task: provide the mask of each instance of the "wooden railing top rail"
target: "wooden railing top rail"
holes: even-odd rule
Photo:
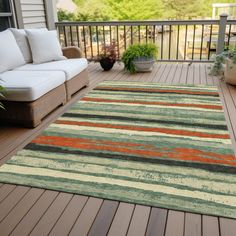
[[[236,24],[236,20],[227,20],[227,23],[232,24]]]
[[[142,26],[165,25],[203,25],[220,24],[220,20],[160,20],[162,21],[154,20],[147,20],[145,21],[83,21],[69,22],[65,21],[61,22],[56,22],[56,26],[79,26],[77,25],[86,26],[134,26]],[[230,20],[229,22],[234,22],[234,20]]]

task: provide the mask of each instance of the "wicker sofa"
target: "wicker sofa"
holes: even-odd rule
[[[0,109],[0,119],[1,125],[3,122],[20,124],[24,126],[32,128],[35,127],[41,123],[42,119],[58,107],[63,105],[70,100],[73,95],[85,87],[88,86],[89,82],[87,70],[87,61],[84,57],[83,59],[81,50],[77,47],[69,47],[62,49],[64,56],[68,58],[67,60],[58,61],[45,63],[36,65],[32,64],[27,64],[10,71],[5,72],[0,76],[1,80],[6,83],[2,85],[6,88],[5,94],[5,98],[1,101],[5,107],[5,111]]]

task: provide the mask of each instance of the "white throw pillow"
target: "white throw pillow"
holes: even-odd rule
[[[0,73],[10,70],[11,70],[17,67],[21,66],[25,64],[25,61],[20,49],[18,46],[16,41],[11,31],[10,30],[6,30],[2,32],[0,32]]]
[[[62,60],[66,59],[63,55],[59,41],[57,37],[57,32],[55,31],[26,30],[26,31],[31,49],[32,53],[33,61],[34,64],[38,64],[46,62]]]

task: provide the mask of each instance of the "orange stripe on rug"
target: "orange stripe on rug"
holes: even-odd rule
[[[121,147],[112,145],[108,146],[103,146],[93,143],[81,143],[77,138],[57,137],[57,138],[46,136],[40,136],[31,142],[35,143],[45,145],[66,147],[71,148],[82,149],[86,150],[107,151],[126,154],[137,155],[143,157],[159,157],[175,159],[186,161],[193,161],[205,163],[223,164],[236,166],[236,160],[234,156],[230,155],[222,155],[214,153],[210,153],[194,149],[186,148],[172,148],[174,149],[166,148],[162,148],[154,150],[143,150],[132,148],[126,147]],[[221,159],[212,159],[208,157],[212,157],[219,158]]]

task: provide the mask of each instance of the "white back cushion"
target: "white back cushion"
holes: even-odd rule
[[[25,64],[25,61],[20,49],[17,44],[15,39],[11,31],[10,30],[6,30],[2,32],[0,32],[0,73],[10,70],[11,70],[19,66],[21,66]]]
[[[57,37],[57,33],[56,31],[52,31],[32,30],[26,30],[26,31],[31,49],[32,53],[33,61],[34,64],[38,64],[46,62],[62,60],[66,59],[63,55],[59,41]]]
[[[30,47],[26,33],[24,29],[20,29],[10,28],[10,29],[13,34],[20,49],[23,55],[26,62],[27,63],[31,63],[32,61],[32,55]]]

